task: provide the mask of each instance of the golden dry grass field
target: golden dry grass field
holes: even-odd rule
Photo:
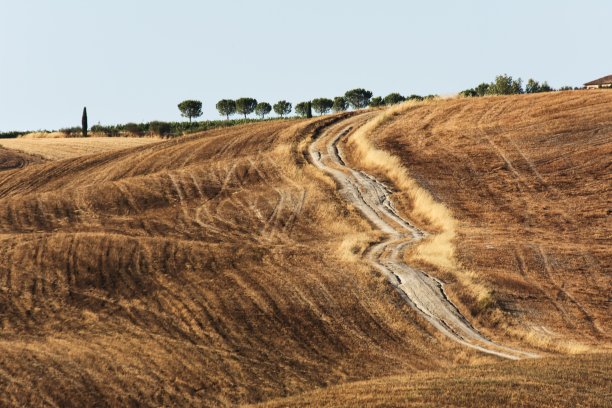
[[[401,107],[369,134],[372,144],[396,157],[408,169],[410,177],[450,210],[456,224],[454,244],[455,266],[438,269],[438,276],[447,282],[447,288],[457,304],[464,305],[465,312],[490,329],[491,336],[498,332],[512,335],[535,346],[552,347],[569,351],[599,350],[610,345],[610,307],[612,246],[610,225],[612,134],[612,92],[574,92],[452,100]],[[400,190],[395,199],[408,213],[414,205],[409,196]],[[426,261],[416,249],[412,254],[413,262]],[[484,301],[478,301],[479,291],[487,291]],[[478,288],[469,288],[475,279]]]
[[[43,158],[53,160],[66,159],[85,155],[117,150],[140,146],[152,143],[159,142],[161,139],[157,137],[99,137],[77,138],[57,138],[53,137],[41,138],[29,137],[25,136],[13,139],[4,139],[0,140],[0,146],[9,149],[16,150],[33,155],[38,155]]]
[[[612,358],[609,354],[605,355],[592,354],[572,357],[540,359],[456,368],[444,371],[422,372],[402,376],[386,377],[334,386],[257,405],[262,408],[283,407],[403,407],[514,407],[610,407],[610,381]]]
[[[23,145],[0,152],[0,406],[220,406],[250,404],[355,406],[444,405],[466,406],[528,401],[529,394],[550,405],[607,405],[611,394],[609,354],[571,356],[571,352],[609,351],[609,244],[608,209],[612,92],[571,92],[546,95],[455,100],[401,106],[393,111],[365,111],[298,121],[275,121],[233,127],[136,146],[86,145],[87,140],[63,139],[59,145]],[[347,162],[388,182],[399,211],[432,236],[406,252],[405,259],[444,280],[450,298],[477,329],[498,342],[538,353],[541,359],[511,362],[467,348],[435,329],[365,258],[382,234],[344,195],[333,178],[312,164],[307,152],[312,140],[346,127],[342,142]],[[366,154],[378,148],[395,157],[406,171],[398,176],[378,161],[392,156]]]

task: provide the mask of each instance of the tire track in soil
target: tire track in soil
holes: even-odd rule
[[[476,330],[446,295],[443,282],[414,267],[404,263],[402,256],[403,250],[427,237],[428,233],[419,229],[397,211],[391,199],[392,190],[386,185],[367,173],[348,167],[342,156],[339,141],[350,133],[353,128],[350,118],[329,128],[311,143],[308,149],[311,161],[317,167],[334,178],[338,184],[342,195],[362,213],[376,228],[385,233],[385,239],[369,248],[366,256],[373,266],[383,273],[398,291],[405,301],[438,330],[449,338],[467,347],[499,357],[514,360],[539,357],[538,355],[498,344],[488,339]],[[357,119],[362,121],[354,125],[363,125],[363,119]]]

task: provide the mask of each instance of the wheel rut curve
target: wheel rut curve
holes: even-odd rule
[[[340,122],[329,127],[311,142],[308,148],[311,163],[335,179],[344,198],[357,208],[377,229],[384,233],[382,241],[371,246],[366,253],[366,257],[371,264],[385,275],[407,303],[412,307],[434,327],[449,338],[467,347],[495,356],[513,360],[539,357],[536,354],[512,348],[493,342],[478,331],[450,300],[444,290],[444,283],[423,271],[405,263],[402,256],[404,249],[419,242],[429,235],[426,231],[421,230],[397,211],[391,199],[392,191],[387,185],[365,172],[349,167],[343,156],[339,142],[351,132],[354,126],[358,126],[366,122],[358,116]]]

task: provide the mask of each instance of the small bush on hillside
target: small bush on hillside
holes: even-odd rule
[[[27,131],[23,132],[19,131],[10,131],[6,132],[0,132],[0,139],[9,139],[16,138],[29,133],[31,133]]]
[[[378,96],[370,99],[369,106],[370,107],[374,108],[384,106],[384,102],[382,97]]]
[[[476,90],[472,88],[459,92],[460,96],[467,97],[475,97],[479,96]]]
[[[103,134],[108,137],[112,137],[119,136],[119,129],[115,126],[107,126],[95,125],[91,127],[91,129],[92,133]]]
[[[135,123],[128,123],[122,126],[122,130],[128,133],[135,135],[141,135],[142,133],[141,126]]]
[[[525,88],[525,93],[529,93],[528,94],[541,92],[541,87],[539,83],[533,79],[530,78],[527,82]]]
[[[527,93],[531,93],[550,92],[555,90],[545,81],[541,84],[533,79],[529,79],[526,84],[525,91]]]
[[[475,89],[477,96],[485,96],[489,90],[490,84],[486,83],[482,82],[484,83],[479,84]]]
[[[385,97],[384,100],[384,104],[387,105],[394,105],[402,102],[406,100],[405,99],[401,94],[397,93],[391,93]]]
[[[66,136],[64,137],[72,137],[73,132],[72,129],[73,128],[63,128],[58,130],[62,133]]]
[[[156,121],[154,121],[149,123],[149,131],[154,134],[164,137],[165,137],[171,134],[172,130],[172,128],[170,124],[166,122]]]
[[[521,94],[524,92],[522,86],[522,80],[519,78],[515,80],[510,76],[506,74],[498,75],[495,79],[495,81],[490,84],[487,90],[487,94],[492,95],[504,95]]]
[[[542,93],[543,92],[552,92],[555,90],[546,82],[548,81],[544,81],[541,85],[540,89]]]
[[[71,127],[67,128],[63,128],[58,131],[62,133],[63,133],[65,137],[77,137],[81,136],[82,130],[80,127]]]
[[[408,97],[407,96],[407,100],[417,101],[421,101],[424,100],[424,96],[423,98],[422,96],[413,94]]]

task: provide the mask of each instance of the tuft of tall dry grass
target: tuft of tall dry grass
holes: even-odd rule
[[[436,104],[436,99],[420,102],[409,101],[381,111],[377,116],[352,134],[347,143],[356,164],[376,174],[382,174],[394,184],[398,191],[407,195],[410,205],[408,217],[432,234],[417,245],[412,254],[411,259],[424,262],[437,268],[450,271],[455,275],[462,285],[473,293],[477,303],[482,304],[487,303],[490,298],[490,293],[484,285],[476,282],[476,275],[461,268],[455,257],[455,246],[457,223],[450,210],[442,203],[434,199],[430,192],[419,185],[410,175],[409,171],[399,157],[393,155],[387,151],[379,149],[373,145],[370,139],[373,133],[379,131],[388,123],[418,106],[425,104]]]
[[[26,134],[19,137],[19,138],[26,139],[45,139],[50,138],[48,139],[59,138],[65,138],[66,134],[62,132],[31,132]]]

